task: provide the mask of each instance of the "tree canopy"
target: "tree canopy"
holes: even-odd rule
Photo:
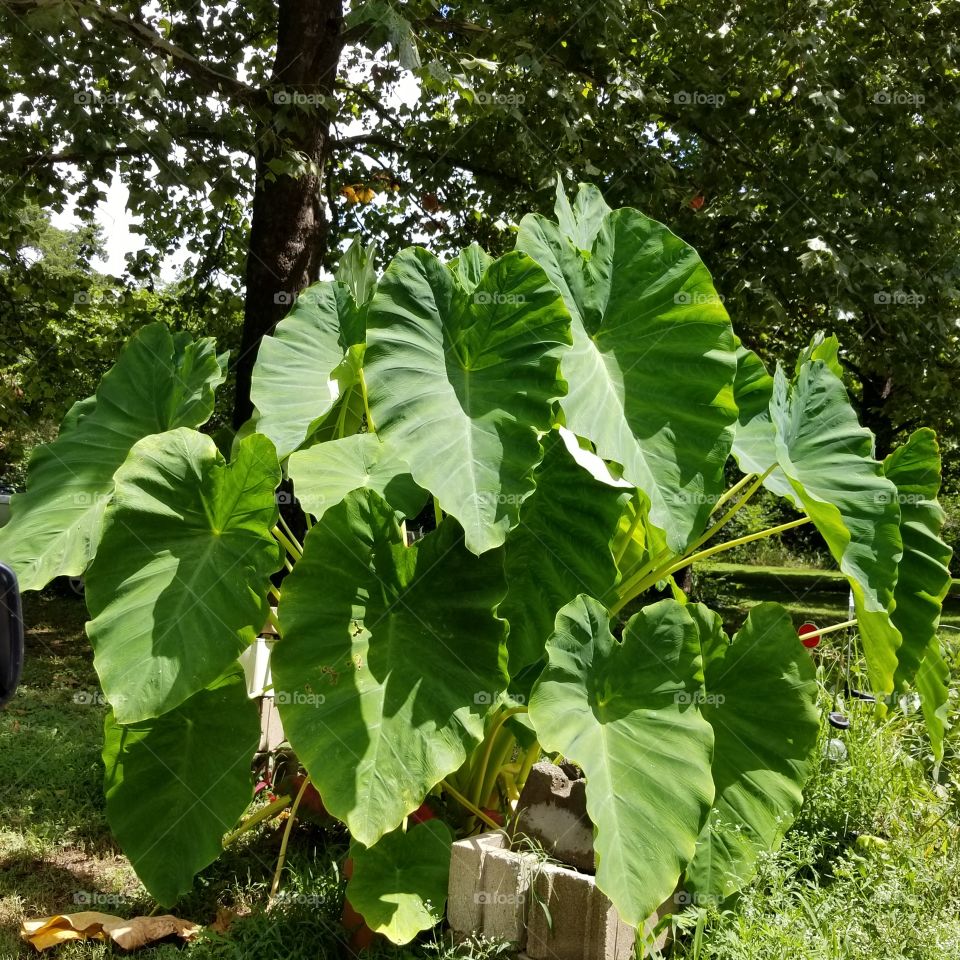
[[[3,0],[0,51],[7,68],[1,95],[8,135],[0,142],[2,169],[15,171],[0,218],[6,243],[25,242],[24,208],[62,209],[70,196],[87,223],[114,170],[130,188],[130,208],[148,245],[130,262],[131,277],[147,278],[178,242],[189,246],[189,285],[247,287],[237,420],[249,412],[245,369],[260,338],[287,310],[291,295],[336,263],[347,238],[359,233],[391,255],[418,236],[451,253],[473,239],[496,252],[513,247],[518,211],[552,201],[554,175],[600,183],[613,206],[633,205],[664,222],[699,249],[748,345],[769,356],[804,343],[821,327],[839,334],[845,368],[882,453],[936,404],[946,442],[958,439],[954,383],[960,370],[958,335],[958,71],[959,10],[894,1],[799,4],[606,0],[584,8],[509,2],[438,4],[424,0],[286,0],[229,5],[173,2],[157,10],[134,1]]]

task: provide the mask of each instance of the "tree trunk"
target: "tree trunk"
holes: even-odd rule
[[[279,0],[277,46],[272,78],[271,118],[257,130],[256,179],[245,277],[246,295],[241,349],[235,364],[237,382],[233,417],[234,427],[239,427],[253,412],[250,394],[251,375],[260,341],[283,318],[299,291],[317,279],[327,240],[327,225],[322,199],[323,159],[329,134],[330,114],[320,98],[332,97],[342,45],[343,0]],[[294,149],[316,163],[318,172],[296,178],[270,174],[269,163]]]

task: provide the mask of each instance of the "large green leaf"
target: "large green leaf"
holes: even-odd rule
[[[365,366],[374,424],[383,438],[401,448],[416,482],[438,497],[442,508],[462,523],[468,547],[477,554],[500,545],[518,520],[520,504],[534,489],[533,471],[542,454],[536,434],[551,427],[551,404],[565,389],[559,377],[559,356],[569,340],[569,316],[557,292],[541,269],[525,255],[513,252],[489,265],[473,292],[468,292],[447,268],[423,249],[405,249],[386,270],[369,311]]]
[[[605,218],[612,211],[605,201],[600,190],[593,184],[580,183],[573,206],[568,200],[562,180],[558,174],[556,182],[555,214],[561,231],[572,240],[578,249],[589,252]]]
[[[467,293],[473,293],[486,271],[493,264],[494,259],[482,249],[479,244],[475,243],[462,250],[459,256],[448,265],[455,279],[461,288]]]
[[[287,471],[294,483],[295,494],[302,509],[316,518],[321,517],[326,510],[341,502],[346,495],[354,490],[365,488],[375,490],[403,517],[413,517],[423,508],[427,495],[411,478],[407,464],[392,446],[381,441],[375,434],[363,433],[319,444],[294,453],[289,457]]]
[[[754,607],[731,644],[726,637],[719,616],[700,604],[690,605],[689,611],[698,623],[704,660],[705,694],[701,711],[713,729],[715,741],[712,770],[716,799],[686,874],[687,889],[702,898],[725,899],[751,879],[759,853],[775,849],[800,810],[803,786],[809,775],[819,729],[815,672],[810,655],[799,642],[787,612],[778,604],[764,603]]]
[[[940,537],[946,516],[936,500],[941,480],[940,455],[934,431],[927,427],[913,433],[905,444],[893,451],[883,462],[884,475],[895,484],[900,508],[900,528],[904,552],[894,593],[895,605],[891,619],[903,637],[903,642],[899,649],[895,681],[896,690],[913,681],[931,643],[937,644],[937,631],[943,602],[951,585],[949,566],[952,550]]]
[[[371,299],[376,286],[376,271],[375,260],[378,246],[372,241],[365,246],[361,244],[359,239],[355,238],[341,258],[335,277],[336,280],[346,285],[356,303],[362,307]]]
[[[210,437],[184,428],[140,440],[116,476],[116,494],[105,515],[101,546],[86,579],[86,600],[92,620],[87,625],[101,682],[119,723],[132,723],[164,714],[213,681],[253,639],[267,619],[269,577],[281,564],[279,548],[271,533],[278,514],[274,491],[281,477],[273,446],[265,436],[253,435],[240,442],[233,462],[226,464]]]
[[[917,672],[915,684],[921,699],[921,706],[931,743],[932,751],[937,761],[942,761],[944,753],[944,740],[945,732],[950,725],[948,712],[950,671],[944,659],[938,639],[934,638],[931,642]]]
[[[770,376],[758,355],[744,347],[737,337],[737,373],[734,390],[738,411],[738,418],[732,451],[743,473],[766,474],[764,486],[773,493],[794,500],[794,491],[779,466],[768,474],[768,469],[778,463],[778,453],[776,445],[776,428],[771,417],[770,404],[773,396],[774,378]],[[808,346],[801,351],[796,364],[797,376],[808,361],[822,359],[839,379],[841,374],[838,358],[839,343],[835,337],[825,338],[822,333],[814,336]]]
[[[282,638],[271,657],[274,685],[285,732],[333,815],[346,822],[354,838],[368,846],[396,827],[441,779],[459,768],[482,735],[486,707],[505,686],[505,624],[492,613],[505,594],[501,549],[476,557],[465,548],[461,529],[449,518],[435,532],[411,547],[403,546],[393,510],[372,491],[357,491],[326,512],[306,537],[303,556],[285,582],[279,610]]]
[[[819,331],[811,339],[810,343],[799,353],[796,365],[797,374],[805,363],[812,360],[820,360],[824,361],[837,378],[842,380],[843,370],[839,358],[840,343],[835,335],[827,336],[823,331]]]
[[[943,737],[948,724],[949,670],[942,656],[937,632],[943,603],[951,584],[949,566],[952,550],[941,538],[945,515],[936,500],[941,478],[939,450],[934,432],[925,428],[913,433],[906,443],[894,451],[883,461],[885,475],[896,484],[901,513],[901,530],[904,552],[894,593],[895,605],[891,619],[903,637],[894,681],[895,691],[912,682],[919,692],[934,755],[939,761],[943,756]]]
[[[774,382],[757,354],[747,349],[737,340],[737,372],[734,390],[738,413],[732,452],[741,470],[746,474],[767,475],[763,485],[779,496],[792,497],[793,491],[779,467],[767,474],[768,469],[777,463],[776,430],[771,418],[770,407]]]
[[[619,522],[623,491],[597,480],[575,461],[558,433],[553,431],[544,438],[545,457],[536,471],[537,490],[522,506],[519,526],[507,537],[505,566],[508,592],[497,613],[509,622],[508,646],[510,673],[514,678],[522,668],[541,659],[559,609],[583,592],[604,601],[617,580],[617,570],[610,544]]]
[[[257,429],[273,441],[280,459],[300,447],[330,412],[343,392],[351,386],[356,376],[364,337],[363,310],[344,283],[324,281],[310,286],[299,296],[287,317],[279,323],[273,336],[263,338],[252,377],[251,398],[259,413]],[[365,279],[354,277],[358,289],[365,289]]]
[[[593,598],[580,596],[558,613],[556,631],[547,643],[548,663],[533,692],[528,712],[545,750],[558,753],[581,766],[587,776],[587,810],[595,826],[598,886],[610,897],[625,921],[638,927],[673,891],[680,875],[694,854],[697,840],[714,795],[710,767],[714,733],[699,711],[703,676],[697,624],[683,606],[669,599],[644,608],[627,622],[621,643],[612,636],[607,610]]]
[[[355,868],[345,892],[352,905],[363,917],[369,927],[397,944],[407,944],[420,932],[434,927],[444,919],[453,838],[449,828],[440,820],[434,819],[412,827],[405,832],[400,828],[382,837],[374,846],[368,848],[356,842],[350,846]]]
[[[103,756],[105,768],[106,814],[115,837],[150,894],[163,906],[169,906],[192,888],[194,875],[222,854],[222,837],[234,826],[251,799],[250,762],[259,740],[259,725],[256,708],[247,697],[242,671],[235,670],[163,716],[129,725],[118,725],[112,713],[106,717]]]
[[[782,369],[777,369],[770,409],[776,433],[777,460],[793,490],[791,499],[811,518],[851,585],[870,679],[875,691],[891,692],[901,638],[890,617],[902,545],[897,490],[873,455],[873,435],[860,425],[841,381],[823,360],[811,360],[802,366],[794,383],[788,384]]]
[[[22,590],[39,590],[57,575],[81,575],[98,549],[104,508],[113,491],[113,475],[135,443],[143,437],[184,426],[195,427],[206,421],[213,409],[215,389],[226,375],[218,362],[211,338],[194,343],[187,334],[171,334],[165,325],[157,323],[143,328],[129,341],[113,368],[104,376],[94,397],[75,404],[66,416],[59,439],[36,449],[30,461],[26,493],[15,495],[11,503],[12,519],[0,532],[0,559],[14,568]]]
[[[575,217],[577,237],[568,237],[557,224],[534,214],[522,219],[517,246],[534,258],[560,290],[573,318],[573,348],[563,358],[562,369],[569,391],[561,403],[569,429],[593,442],[601,458],[618,461],[626,479],[649,497],[651,521],[666,532],[670,548],[679,552],[700,532],[723,485],[723,467],[730,449],[737,414],[732,393],[737,364],[731,324],[708,272],[693,249],[660,224],[627,207],[606,215],[597,229],[598,204],[584,200],[585,213]],[[578,248],[594,235],[590,249]]]

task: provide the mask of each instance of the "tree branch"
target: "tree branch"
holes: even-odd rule
[[[436,164],[446,164],[476,176],[487,177],[514,188],[527,190],[531,189],[531,184],[501,169],[495,168],[426,150],[380,134],[370,133],[345,138],[331,139],[328,143],[331,152],[341,148],[350,148],[369,144],[382,147],[402,155],[408,159],[429,160]]]
[[[207,93],[220,95],[239,103],[253,107],[265,105],[268,101],[266,92],[259,88],[247,85],[233,76],[222,72],[215,66],[203,61],[169,41],[144,21],[132,18],[103,4],[92,2],[85,2],[76,4],[77,14],[109,27],[143,49],[165,55],[181,70],[190,77]],[[27,12],[60,4],[48,0],[3,0],[4,5],[15,11]]]
[[[154,156],[163,156],[163,151],[155,151],[150,143],[145,141],[139,146],[124,145],[98,151],[91,151],[79,149],[66,149],[52,153],[25,155],[22,161],[22,167],[48,166],[61,163],[82,166],[108,159],[117,159],[124,157],[149,155]],[[223,144],[223,136],[209,131],[188,131],[182,133],[180,140],[205,140]]]

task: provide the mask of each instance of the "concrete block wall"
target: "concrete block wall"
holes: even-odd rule
[[[533,854],[510,851],[505,833],[494,832],[454,843],[448,894],[448,921],[456,938],[479,934],[491,939],[507,940],[532,960],[632,960],[636,935],[633,928],[621,921],[611,901],[597,888],[594,877],[556,864],[544,863]],[[657,921],[656,914],[646,923],[649,931]],[[662,949],[666,938],[659,938],[657,948]]]

